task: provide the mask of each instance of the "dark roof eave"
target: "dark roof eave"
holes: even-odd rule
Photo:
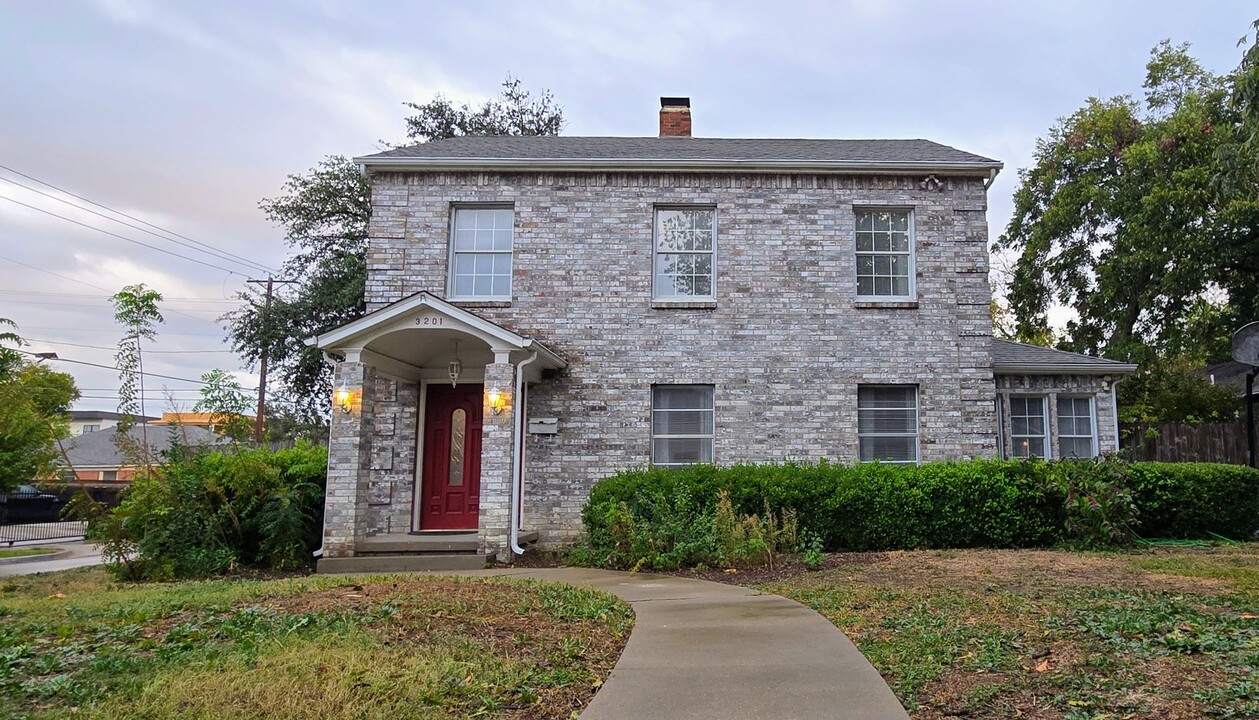
[[[1112,364],[1082,363],[1064,363],[1056,364],[1034,363],[994,363],[993,368],[994,374],[1047,374],[1070,375],[1107,375],[1135,373],[1138,369],[1136,365],[1116,362]]]
[[[886,161],[838,161],[747,159],[695,159],[673,158],[648,159],[612,158],[457,158],[360,156],[352,160],[365,168],[388,171],[426,171],[430,172],[496,170],[535,171],[590,171],[713,172],[748,171],[776,173],[899,174],[918,172],[992,177],[1004,167],[1002,162]]]

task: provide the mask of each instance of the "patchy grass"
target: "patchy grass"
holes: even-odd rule
[[[40,547],[31,547],[29,548],[14,548],[0,549],[0,559],[20,557],[25,557],[52,554],[57,550]]]
[[[952,718],[989,719],[1020,717],[1069,720],[1231,718],[1259,718],[1259,546],[1165,549],[1119,554],[1088,554],[1050,551],[920,551],[845,555],[838,567],[758,584],[757,588],[790,597],[818,610],[851,638],[887,680],[915,720]]]
[[[632,611],[621,601],[602,593],[553,584],[466,578],[368,577],[311,577],[277,581],[229,580],[152,585],[117,585],[99,568],[0,580],[0,717],[169,718],[568,718],[585,706],[617,660],[632,623]]]

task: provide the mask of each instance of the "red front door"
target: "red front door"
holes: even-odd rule
[[[461,384],[457,386],[435,384],[428,387],[424,425],[420,521],[420,530],[477,529],[478,521],[481,448],[482,440],[482,408],[483,386],[479,384]]]

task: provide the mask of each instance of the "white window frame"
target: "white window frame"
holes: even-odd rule
[[[716,463],[715,445],[716,419],[715,415],[716,395],[716,388],[714,384],[692,383],[659,383],[651,385],[650,454],[652,467],[678,468],[700,463],[668,463],[658,462],[656,458],[656,440],[693,439],[708,440],[710,463]],[[655,429],[655,416],[656,412],[708,412],[711,416],[712,433],[688,434],[656,434]],[[656,392],[657,388],[705,388],[710,391],[712,399],[712,408],[656,408]]]
[[[1012,394],[1008,397],[1010,404],[1010,458],[1051,460],[1054,456],[1053,445],[1054,428],[1051,421],[1049,396],[1044,394]],[[1043,435],[1016,434],[1013,421],[1016,416],[1012,404],[1016,400],[1039,400],[1041,404],[1043,426],[1044,430]],[[1018,439],[1027,438],[1039,438],[1043,440],[1044,456],[1024,455],[1019,455],[1016,451]],[[1034,417],[1030,415],[1018,414],[1017,417]]]
[[[86,424],[82,426],[80,434],[85,434],[91,432],[98,432],[101,428],[100,424]]]
[[[715,301],[717,296],[717,286],[718,210],[715,205],[671,205],[663,204],[653,207],[652,246],[652,294],[653,300],[664,302]],[[678,252],[662,251],[659,246],[659,231],[660,215],[662,211],[684,212],[688,211],[707,212],[712,213],[711,246],[710,251],[688,251]],[[710,293],[706,295],[662,295],[659,285],[659,264],[661,255],[708,255],[710,259]]]
[[[500,203],[454,204],[451,208],[448,232],[447,299],[451,301],[471,301],[512,302],[514,286],[515,213],[513,205]],[[512,212],[511,239],[510,250],[464,251],[456,251],[456,232],[457,216],[460,211],[475,211],[477,210],[507,210]],[[457,295],[456,290],[456,258],[461,255],[489,255],[493,256],[506,255],[509,259],[510,271],[508,277],[508,291],[506,295]]]
[[[913,301],[917,298],[916,279],[916,214],[913,207],[857,205],[853,207],[853,227],[854,273],[852,277],[857,300],[864,302],[900,302]],[[897,251],[862,251],[857,248],[857,215],[863,212],[890,212],[907,214],[908,238],[909,251],[905,253]],[[860,293],[859,263],[862,256],[876,256],[903,255],[907,257],[908,265],[908,292],[903,295],[864,295]]]
[[[858,450],[857,456],[858,462],[878,462],[887,464],[916,465],[921,462],[921,390],[918,385],[906,383],[862,383],[857,386],[857,402],[858,418],[857,422]],[[912,433],[886,433],[862,432],[860,428],[860,413],[862,409],[860,402],[860,392],[862,388],[909,388],[913,390],[914,406],[914,429]],[[878,437],[913,437],[914,459],[902,461],[886,460],[861,460],[861,438],[876,438]]]
[[[1090,457],[1098,457],[1100,454],[1096,396],[1088,394],[1060,394],[1055,397],[1055,433],[1058,444],[1058,456],[1064,459],[1068,458],[1062,450],[1062,438],[1076,439],[1089,437],[1091,441],[1092,454]],[[1089,416],[1091,431],[1091,436],[1077,435],[1062,435],[1060,428],[1061,409],[1056,406],[1060,400],[1087,400],[1089,405]],[[1072,417],[1080,417],[1073,414]]]

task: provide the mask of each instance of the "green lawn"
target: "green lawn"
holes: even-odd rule
[[[601,593],[552,584],[461,578],[371,577],[315,577],[271,581],[231,580],[153,585],[118,585],[99,568],[0,580],[0,717],[169,718],[569,718],[586,704],[616,662],[632,624],[632,611],[621,601]]]
[[[1163,549],[1121,554],[1083,554],[1049,551],[935,551],[853,554],[838,568],[758,585],[759,589],[788,596],[818,610],[846,633],[886,678],[915,720],[953,718],[1124,719],[1259,718],[1259,545],[1199,549]]]
[[[0,559],[43,555],[55,553],[57,551],[49,548],[32,547],[28,548],[12,548],[0,549]]]

